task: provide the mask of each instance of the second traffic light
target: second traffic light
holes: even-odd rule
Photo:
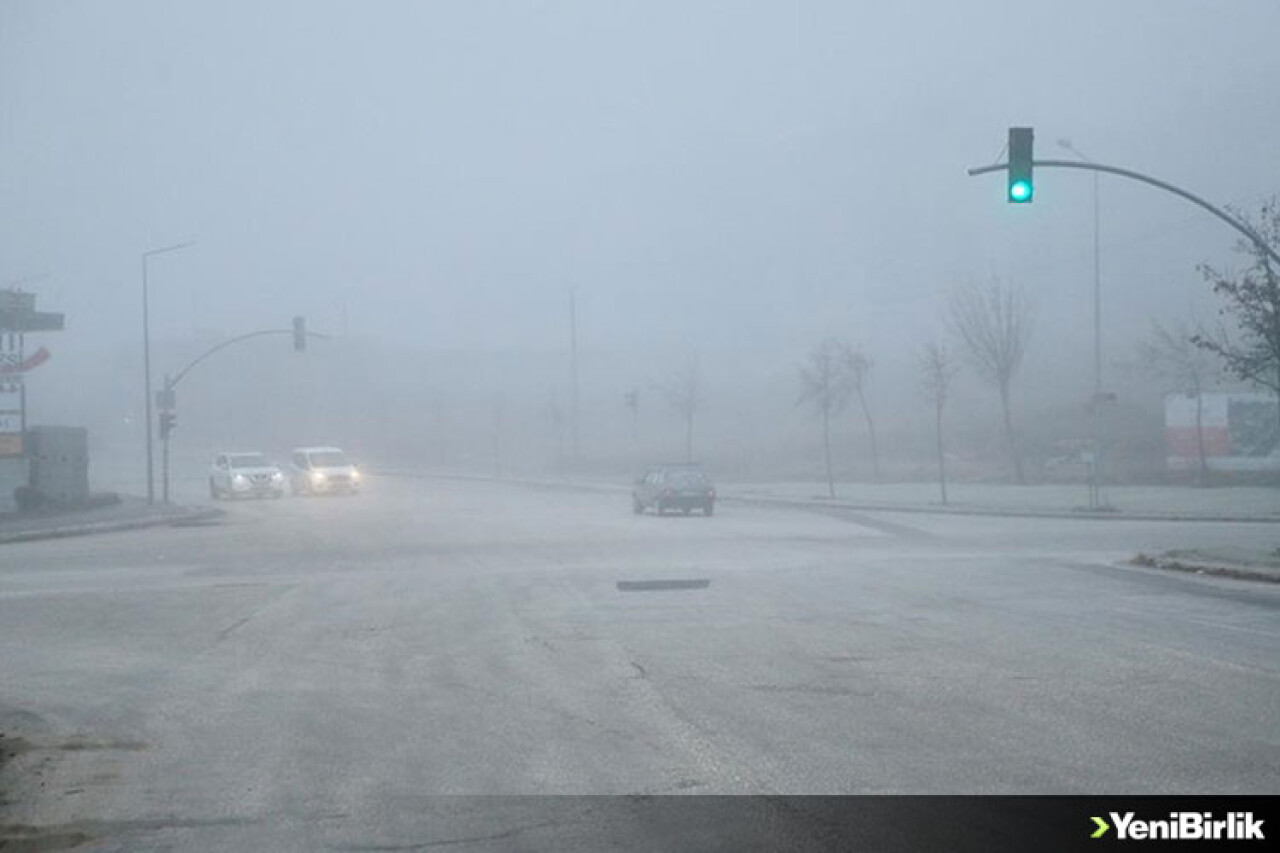
[[[306,348],[306,339],[307,335],[305,325],[305,318],[296,315],[293,319],[293,328],[294,350],[303,352]]]
[[[1007,200],[1011,203],[1029,203],[1033,201],[1034,194],[1033,173],[1033,129],[1029,127],[1010,127],[1008,139],[1008,169]]]

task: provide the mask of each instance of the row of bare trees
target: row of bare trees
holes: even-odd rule
[[[1154,325],[1148,338],[1137,343],[1137,352],[1144,369],[1169,389],[1195,396],[1200,480],[1208,474],[1201,420],[1203,393],[1221,367],[1238,380],[1269,388],[1280,398],[1280,279],[1265,248],[1247,239],[1238,249],[1253,261],[1245,272],[1230,276],[1203,264],[1199,270],[1224,302],[1221,313],[1237,331],[1234,339],[1222,321],[1211,333],[1198,324]],[[946,304],[945,325],[951,346],[939,341],[926,342],[917,358],[923,394],[933,409],[936,452],[942,503],[947,502],[944,413],[961,361],[999,397],[1002,434],[1013,477],[1018,484],[1026,483],[1024,460],[1013,415],[1013,389],[1024,361],[1033,326],[1034,303],[1023,288],[994,279],[983,285],[973,285],[953,291]],[[881,464],[874,420],[868,398],[868,388],[874,363],[861,347],[830,336],[816,345],[799,371],[800,392],[796,404],[808,407],[820,418],[824,463],[829,495],[835,496],[831,441],[831,423],[856,400],[866,426],[874,478],[881,480]],[[693,460],[694,421],[706,398],[696,357],[656,389],[684,423],[686,459]],[[1280,247],[1280,202],[1265,203],[1255,224],[1242,215],[1265,245]]]
[[[1277,397],[1275,443],[1280,448],[1280,274],[1272,258],[1280,246],[1280,201],[1274,198],[1263,204],[1256,218],[1237,212],[1255,238],[1240,241],[1236,250],[1250,261],[1243,271],[1228,273],[1203,263],[1198,269],[1221,302],[1218,324],[1212,330],[1199,323],[1163,324],[1155,320],[1147,338],[1136,343],[1136,351],[1143,369],[1167,391],[1176,391],[1194,398],[1196,407],[1197,482],[1207,483],[1209,473],[1203,426],[1203,393],[1223,371],[1233,380],[1270,390]],[[1014,383],[1022,365],[1032,329],[1033,305],[1022,289],[993,280],[985,286],[972,286],[952,293],[947,306],[946,327],[973,373],[996,391],[1000,400],[1004,437],[1016,483],[1027,482],[1011,404]],[[817,346],[801,371],[802,402],[809,402],[821,413],[829,493],[834,494],[828,433],[830,417],[844,406],[849,358],[839,341],[829,340]],[[930,342],[919,359],[925,394],[934,407],[939,479],[942,501],[946,502],[943,410],[958,367],[943,343]],[[866,370],[857,375],[859,398],[870,422],[863,386]]]
[[[1014,381],[1022,364],[1031,330],[1032,305],[1021,289],[994,280],[985,286],[971,286],[953,293],[948,304],[947,327],[975,373],[999,393],[1005,439],[1017,483],[1026,482],[1022,458],[1013,422],[1011,401]],[[875,479],[880,480],[880,463],[872,415],[867,399],[867,384],[873,362],[861,349],[832,336],[814,347],[799,373],[801,389],[797,404],[808,406],[821,418],[824,460],[829,496],[835,496],[830,440],[830,425],[855,396],[867,423]],[[934,408],[936,440],[942,501],[946,502],[946,485],[943,411],[959,366],[946,346],[935,341],[927,343],[919,359],[924,394]]]

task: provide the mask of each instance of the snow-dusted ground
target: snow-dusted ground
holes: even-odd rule
[[[31,745],[3,769],[0,826],[38,827],[49,835],[86,834],[94,850],[235,850],[414,849],[492,834],[481,850],[511,849],[506,828],[534,824],[528,849],[599,851],[601,844],[575,843],[575,824],[492,815],[483,828],[460,794],[603,793],[1237,793],[1275,790],[1280,779],[1277,733],[1280,586],[1125,566],[1135,551],[1272,546],[1277,527],[1257,523],[1124,521],[849,511],[816,512],[729,503],[713,518],[633,515],[627,493],[372,475],[362,496],[226,503],[223,524],[4,546],[0,559],[0,730]],[[704,579],[697,590],[626,592],[618,582]]]

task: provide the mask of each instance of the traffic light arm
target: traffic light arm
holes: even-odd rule
[[[1274,262],[1280,265],[1280,253],[1266,243],[1264,239],[1246,223],[1190,192],[1164,181],[1127,169],[1099,164],[1070,160],[1033,160],[1033,166],[1039,168],[1059,168],[1080,169],[1117,175],[1153,186],[1181,197],[1211,213],[1245,236]],[[967,169],[968,175],[973,176],[1008,170],[1008,163]]]
[[[292,337],[296,332],[292,329],[273,329],[252,332],[232,338],[213,347],[203,353],[188,364],[172,378],[166,386],[167,390],[174,388],[183,377],[192,369],[200,363],[216,353],[233,345],[258,337],[280,335]],[[332,336],[308,331],[306,334],[308,338],[328,339]]]

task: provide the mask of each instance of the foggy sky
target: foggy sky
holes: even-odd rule
[[[566,292],[578,288],[584,350],[742,350],[787,372],[817,338],[832,333],[863,341],[885,363],[909,361],[916,340],[938,333],[945,291],[995,273],[1035,291],[1040,305],[1033,363],[1091,358],[1091,181],[1083,172],[1040,172],[1033,206],[1005,205],[1001,177],[968,178],[965,168],[997,161],[1009,124],[1035,126],[1038,157],[1070,157],[1054,141],[1065,136],[1095,159],[1152,173],[1221,203],[1253,204],[1280,189],[1279,5],[1271,0],[1035,3],[869,2],[401,2],[8,2],[0,3],[0,284],[30,277],[44,307],[68,313],[68,332],[48,345],[68,356],[138,340],[141,251],[190,238],[197,247],[152,260],[153,332],[158,339],[229,335],[307,315],[312,327],[402,349],[555,349],[566,345]],[[1149,318],[1213,312],[1195,263],[1233,263],[1234,235],[1206,214],[1149,188],[1102,179],[1107,351],[1114,359]]]

